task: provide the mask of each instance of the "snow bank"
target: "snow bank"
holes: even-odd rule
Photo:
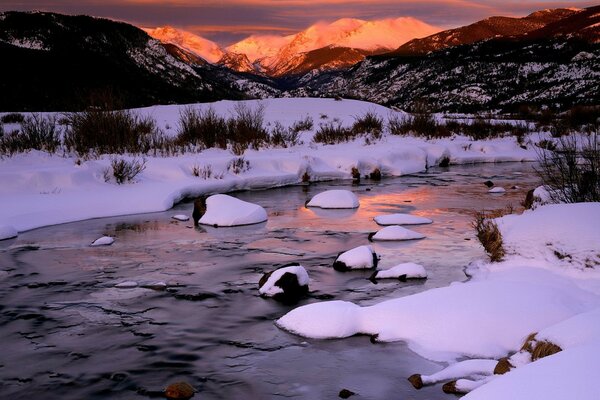
[[[339,271],[344,271],[350,269],[366,269],[375,268],[377,265],[377,256],[372,247],[371,246],[363,245],[352,249],[342,253],[334,260],[333,268]]]
[[[18,236],[18,232],[17,231],[14,227],[6,225],[0,225],[0,240],[4,240],[14,238]]]
[[[425,269],[422,265],[414,263],[409,263],[400,264],[385,270],[379,270],[374,273],[372,278],[377,279],[399,278],[403,277],[406,279],[422,279],[427,278],[427,273]]]
[[[560,399],[594,400],[598,398],[598,382],[600,382],[600,341],[590,345],[581,346],[549,356],[500,376],[463,397],[466,400],[501,400],[518,398],[535,400]]]
[[[375,241],[395,241],[410,240],[421,239],[425,238],[425,235],[405,228],[397,225],[388,226],[371,235],[368,239]]]
[[[276,284],[283,275],[287,273],[295,275],[299,286],[307,286],[309,282],[309,277],[305,268],[300,265],[293,265],[277,269],[272,272],[267,280],[259,289],[259,294],[270,297],[284,293],[284,289],[277,285]]]
[[[316,195],[305,205],[308,207],[317,207],[325,209],[351,209],[359,207],[359,201],[356,195],[352,192],[348,190],[329,190]]]
[[[439,361],[448,361],[461,357],[498,358],[519,349],[523,340],[528,334],[587,310],[598,298],[590,299],[589,293],[568,282],[564,282],[547,271],[538,272],[536,281],[530,281],[527,274],[523,275],[518,271],[504,273],[501,278],[455,285],[434,289],[414,295],[387,301],[368,307],[361,307],[345,302],[325,302],[297,308],[280,318],[277,325],[291,332],[302,336],[320,338],[340,338],[360,333],[378,336],[381,341],[406,341],[411,349],[428,358]],[[329,316],[336,313],[337,308],[348,320],[343,322],[344,329],[339,329],[335,326],[343,321],[329,320]]]
[[[372,103],[350,100],[284,98],[243,102],[252,109],[259,104],[265,105],[265,124],[272,126],[277,120],[286,128],[307,117],[315,122],[312,130],[301,133],[301,144],[286,149],[248,150],[242,155],[249,164],[249,169],[236,173],[228,167],[235,156],[228,150],[208,149],[199,153],[193,152],[171,157],[146,157],[146,169],[138,175],[134,184],[118,185],[104,181],[103,171],[110,166],[111,155],[77,162],[76,156],[63,157],[34,151],[0,159],[0,225],[11,226],[20,232],[45,226],[87,219],[167,210],[182,199],[241,190],[261,189],[300,183],[305,172],[314,181],[333,179],[350,179],[352,167],[358,166],[367,173],[378,167],[384,176],[397,176],[424,171],[444,157],[450,158],[452,164],[506,161],[536,161],[534,146],[522,150],[513,138],[499,138],[477,143],[463,136],[429,141],[421,138],[386,135],[382,140],[366,146],[363,139],[335,145],[314,144],[312,140],[320,122],[339,120],[342,125],[351,126],[356,116],[372,110],[385,121],[394,111]],[[169,105],[135,109],[136,113],[154,118],[167,135],[174,137],[182,105]],[[195,105],[200,108],[213,107],[216,113],[229,118],[238,102],[233,101],[221,101],[216,103]],[[213,171],[206,179],[191,174],[194,167]],[[130,160],[133,156],[119,156]]]
[[[379,225],[385,226],[392,225],[409,225],[430,224],[433,222],[431,219],[423,217],[407,214],[399,213],[395,213],[397,214],[382,215],[374,217],[374,221]]]
[[[267,214],[264,208],[258,205],[240,200],[231,196],[219,194],[208,197],[206,200],[207,211],[199,220],[200,224],[224,227],[230,226],[250,225],[267,221]]]

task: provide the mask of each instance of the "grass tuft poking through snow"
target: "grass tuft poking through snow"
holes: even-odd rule
[[[502,235],[496,223],[490,216],[483,212],[477,212],[474,217],[473,226],[476,231],[477,237],[492,261],[497,262],[502,260],[505,254],[505,251],[503,246]]]

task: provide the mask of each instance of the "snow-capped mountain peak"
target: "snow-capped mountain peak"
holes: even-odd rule
[[[162,26],[164,27],[150,28],[142,28],[148,35],[165,43],[170,43],[195,54],[212,63],[215,63],[221,59],[225,54],[219,45],[214,42],[190,32],[169,26]]]

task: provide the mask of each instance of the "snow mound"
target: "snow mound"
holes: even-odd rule
[[[124,289],[136,288],[138,285],[138,283],[134,281],[125,281],[115,285],[115,288]]]
[[[400,264],[385,270],[379,270],[374,273],[372,277],[374,279],[388,279],[392,278],[411,279],[422,279],[427,278],[427,273],[425,269],[422,265],[414,263],[409,262]]]
[[[171,217],[174,219],[180,221],[187,221],[189,220],[189,216],[182,214],[178,214]]]
[[[200,224],[216,226],[235,226],[255,224],[263,222],[267,220],[267,214],[264,208],[256,204],[243,201],[228,195],[219,194],[208,197],[206,200],[207,211],[199,220]]]
[[[434,384],[438,382],[461,378],[472,377],[488,376],[493,374],[497,361],[492,359],[474,359],[472,360],[465,360],[451,365],[431,375],[421,375],[423,385]]]
[[[425,235],[405,228],[397,225],[388,226],[380,230],[374,234],[370,235],[369,239],[375,241],[395,241],[410,240],[421,239],[425,238]]]
[[[351,269],[369,269],[377,267],[377,256],[371,246],[364,245],[352,249],[342,253],[337,257],[333,265],[334,270],[345,271]]]
[[[4,240],[14,238],[18,236],[18,232],[17,231],[14,227],[7,225],[0,225],[0,240]]]
[[[316,195],[305,205],[308,207],[317,207],[327,209],[350,209],[359,207],[359,201],[357,197],[353,192],[346,190],[329,190]]]
[[[276,284],[284,274],[289,273],[295,275],[299,286],[308,286],[309,278],[307,271],[302,265],[293,265],[280,268],[272,272],[267,280],[259,289],[259,293],[265,296],[272,297],[278,294],[284,294],[284,289]]]
[[[549,356],[500,376],[463,397],[464,400],[500,400],[520,398],[525,399],[565,399],[594,400],[598,398],[598,383],[600,379],[600,341],[590,345],[581,346]]]
[[[113,238],[109,236],[102,236],[94,241],[90,246],[105,246],[112,245],[114,242],[114,238]]]
[[[408,214],[398,213],[394,214],[375,216],[374,221],[379,225],[385,226],[392,225],[408,225],[431,224],[433,221],[427,218]]]
[[[506,191],[507,190],[502,187],[495,187],[493,188],[488,190],[488,193],[495,194],[505,193]]]
[[[452,285],[448,287],[439,288],[361,308],[351,303],[341,302],[322,302],[294,309],[277,321],[280,327],[301,336],[317,338],[339,338],[361,333],[378,336],[381,341],[406,341],[411,349],[423,356],[438,361],[450,361],[460,357],[499,358],[520,348],[524,338],[531,333],[587,310],[591,303],[589,292],[560,279],[550,272],[542,270],[535,275],[536,280],[532,281],[530,275],[520,275],[521,271],[503,274],[503,279],[493,279]]]

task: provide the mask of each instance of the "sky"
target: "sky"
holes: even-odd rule
[[[587,7],[596,5],[598,1],[530,0],[315,0],[302,1],[298,0],[0,0],[0,11],[15,10],[39,10],[73,14],[84,14],[120,20],[144,27],[169,25],[190,31],[223,45],[228,45],[253,34],[272,34],[283,35],[295,33],[318,21],[331,21],[346,17],[365,19],[377,19],[407,16],[415,17],[435,26],[449,28],[468,24],[493,15],[514,16],[524,16],[539,9],[565,7]]]

